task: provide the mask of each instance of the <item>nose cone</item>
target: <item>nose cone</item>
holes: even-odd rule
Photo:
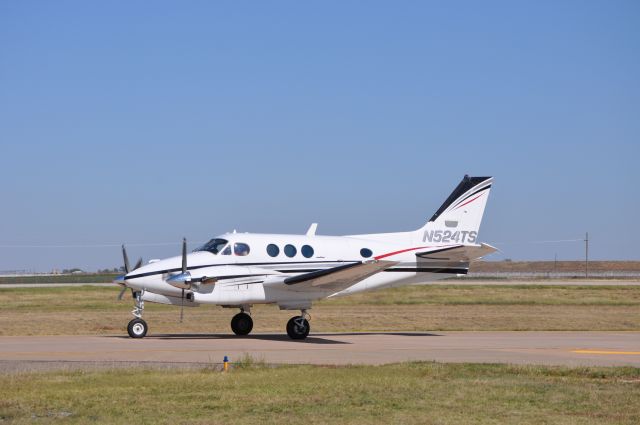
[[[121,285],[126,285],[126,275],[122,274],[123,275],[119,275],[114,278],[113,283],[115,283]]]

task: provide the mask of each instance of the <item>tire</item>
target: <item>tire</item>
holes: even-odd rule
[[[142,319],[137,318],[130,321],[127,328],[128,333],[131,338],[142,338],[146,336],[148,330],[148,326],[146,322]]]
[[[310,325],[308,321],[301,316],[295,316],[290,319],[287,324],[286,328],[288,336],[292,339],[296,340],[300,340],[305,339],[308,335],[310,331]],[[302,319],[302,327],[299,323],[300,319]]]
[[[244,335],[248,335],[251,331],[253,327],[253,319],[247,314],[242,312],[237,314],[232,318],[231,323],[231,328],[233,332],[237,335],[243,336]]]

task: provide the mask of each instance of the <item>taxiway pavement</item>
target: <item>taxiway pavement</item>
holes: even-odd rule
[[[179,366],[219,364],[226,355],[233,361],[249,355],[254,359],[271,364],[319,364],[323,365],[376,364],[411,361],[466,362],[586,366],[640,366],[640,332],[453,332],[327,333],[313,334],[303,341],[292,341],[284,334],[258,334],[242,337],[223,334],[192,334],[150,335],[138,341],[121,335],[101,336],[0,336],[0,371],[45,369],[80,365],[154,365]]]

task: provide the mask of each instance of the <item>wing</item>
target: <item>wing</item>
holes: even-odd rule
[[[450,247],[442,248],[416,253],[416,256],[423,260],[446,261],[458,261],[467,262],[478,259],[482,257],[497,251],[497,248],[482,242],[480,245],[458,245]]]
[[[303,292],[311,291],[315,291],[337,292],[349,287],[398,263],[393,261],[389,261],[373,260],[374,261],[358,262],[352,263],[332,268],[298,275],[290,277],[273,276],[266,281],[265,285],[269,286],[274,285],[282,285],[291,290]]]

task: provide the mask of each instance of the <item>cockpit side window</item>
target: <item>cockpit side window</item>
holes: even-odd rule
[[[216,255],[228,244],[228,240],[218,238],[214,238],[209,241],[202,246],[196,249],[195,251],[207,251],[211,253]]]

